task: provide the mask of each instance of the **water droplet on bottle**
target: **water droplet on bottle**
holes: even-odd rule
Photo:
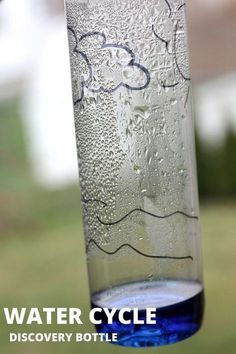
[[[133,170],[134,168],[135,173],[140,174],[141,173],[141,169],[138,165],[134,165]]]
[[[177,104],[177,99],[175,98],[171,98],[170,100],[170,104],[173,105]]]

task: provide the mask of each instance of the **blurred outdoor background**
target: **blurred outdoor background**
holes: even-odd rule
[[[63,2],[59,0],[3,0],[0,4],[0,307],[82,307],[85,319],[89,306],[78,181],[69,70]],[[234,354],[236,345],[236,132],[236,0],[187,0],[188,10],[189,41],[194,92],[198,170],[201,207],[201,221],[206,297],[206,314],[203,329],[193,338],[173,346],[147,350],[151,353],[174,354]],[[0,351],[5,354],[102,353],[121,354],[135,351],[105,344],[67,343],[32,344],[8,343],[9,332],[20,331],[64,331],[85,332],[94,329],[87,323],[81,327],[71,326],[7,327],[0,319]]]

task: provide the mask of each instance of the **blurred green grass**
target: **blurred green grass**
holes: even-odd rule
[[[106,354],[131,353],[135,350],[98,343],[8,343],[9,332],[27,332],[36,331],[57,332],[61,331],[74,332],[82,332],[93,331],[86,318],[89,310],[89,300],[81,215],[79,190],[76,185],[64,190],[52,191],[43,190],[33,182],[29,172],[22,128],[17,113],[17,105],[10,104],[0,107],[1,126],[0,149],[0,235],[0,340],[1,352],[5,354],[46,354],[77,353],[82,354],[101,353]],[[235,258],[236,240],[235,230],[236,202],[215,200],[201,204],[201,218],[203,246],[206,299],[206,314],[203,328],[197,335],[188,340],[173,346],[149,349],[150,354],[158,351],[163,354],[190,354],[234,354],[236,344],[236,308],[235,304],[236,294],[236,262]],[[8,326],[4,324],[2,307],[81,307],[85,326],[26,326]]]

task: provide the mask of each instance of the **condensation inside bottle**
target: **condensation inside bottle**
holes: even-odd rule
[[[172,306],[194,298],[201,309],[203,299],[199,295],[202,291],[201,256],[199,241],[199,217],[194,145],[194,136],[191,106],[191,91],[185,17],[185,2],[181,0],[67,0],[66,5],[70,50],[73,96],[81,191],[84,214],[85,236],[92,306],[115,307],[115,301],[127,304],[134,302],[142,311],[147,304],[140,305],[146,295],[157,308],[169,306],[168,294],[173,294]],[[148,341],[125,339],[122,334],[119,345],[148,346]],[[169,344],[185,338],[176,334],[162,342],[160,338],[151,345]],[[189,328],[188,337],[200,327],[201,316]],[[153,294],[160,291],[162,295],[153,298]]]

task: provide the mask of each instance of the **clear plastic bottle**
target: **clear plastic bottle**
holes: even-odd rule
[[[157,307],[157,325],[123,325],[117,317],[111,326],[104,316],[102,324],[96,327],[100,333],[118,333],[118,344],[125,346],[142,347],[163,345],[177,342],[194,334],[201,326],[203,314],[203,298],[202,267],[199,228],[199,214],[195,159],[193,122],[191,108],[191,84],[189,72],[185,17],[185,3],[181,0],[66,0],[66,8],[70,49],[73,95],[81,190],[84,215],[84,225],[92,306],[120,309],[124,307],[138,308],[141,318],[145,318],[145,308]]]

